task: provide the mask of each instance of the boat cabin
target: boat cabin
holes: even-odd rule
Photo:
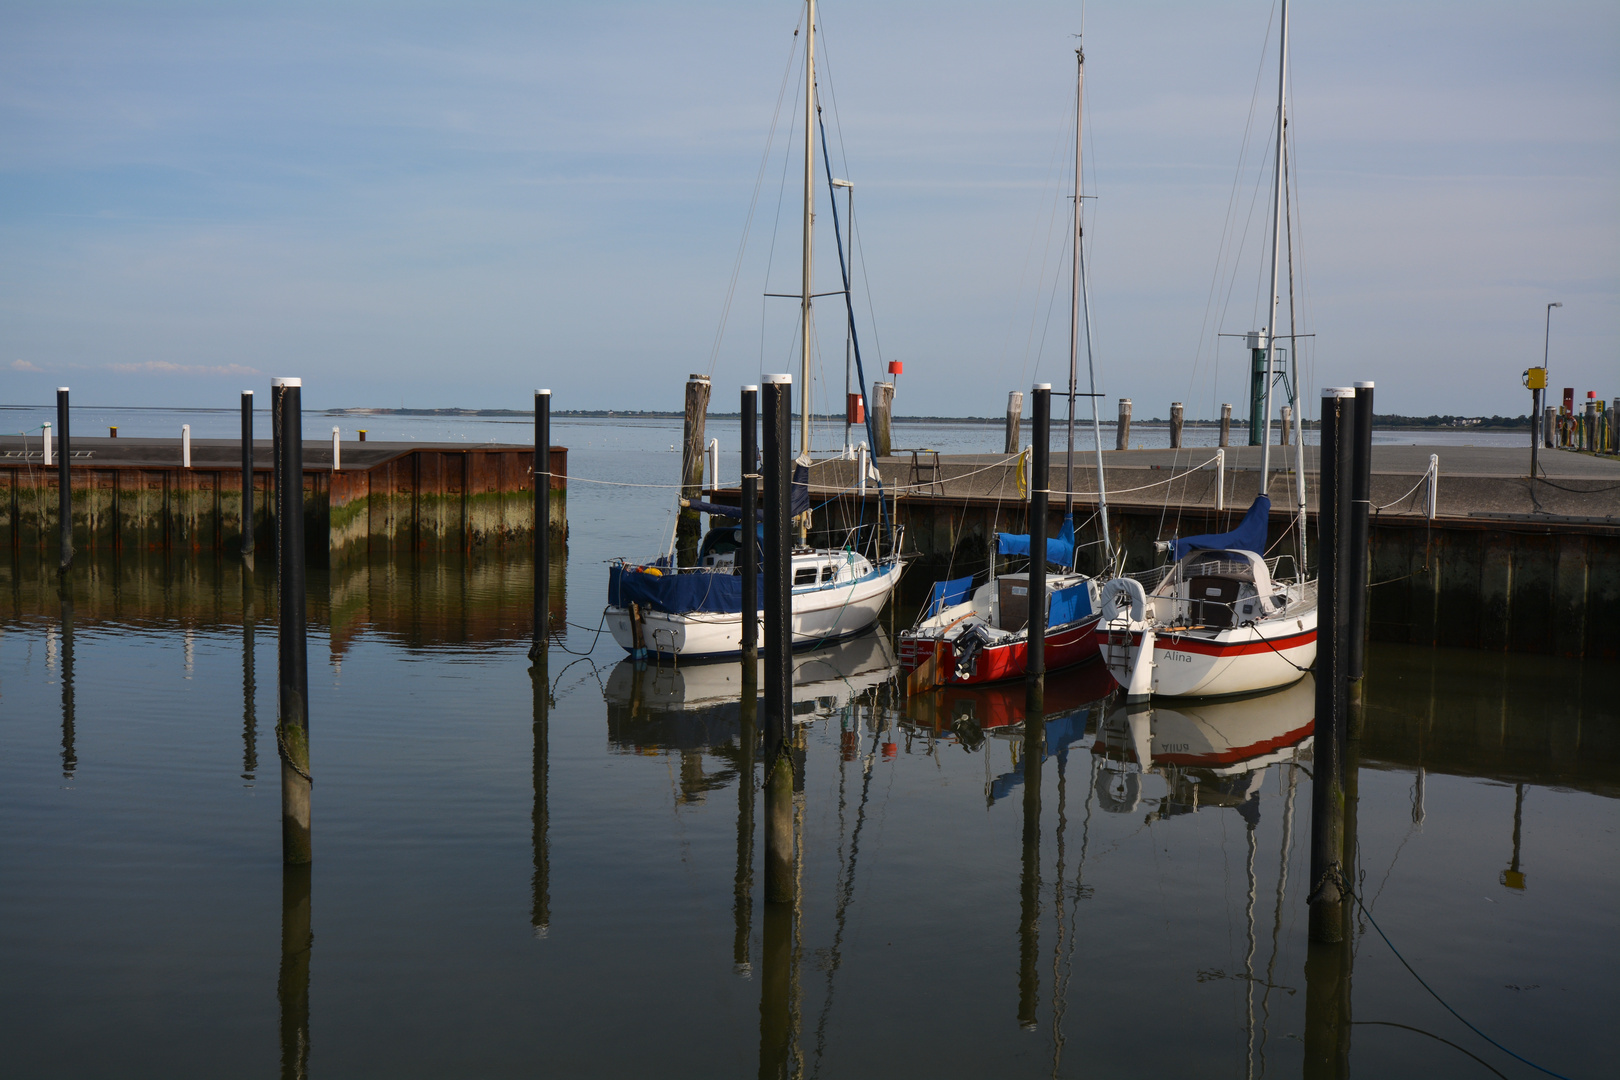
[[[1187,554],[1155,588],[1150,599],[1161,624],[1224,629],[1242,625],[1282,611],[1288,603],[1288,594],[1273,581],[1266,562],[1258,553],[1242,550],[1195,550]]]

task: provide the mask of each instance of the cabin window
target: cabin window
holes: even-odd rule
[[[836,577],[837,569],[835,566],[830,565],[823,567],[820,580],[824,583],[832,581]]]
[[[804,567],[795,571],[794,582],[795,586],[816,584],[817,580],[817,568],[813,567]]]

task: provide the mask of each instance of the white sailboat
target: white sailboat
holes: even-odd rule
[[[1171,564],[1142,577],[1117,577],[1104,588],[1101,619],[1095,631],[1103,658],[1131,701],[1153,696],[1217,696],[1271,689],[1297,681],[1315,662],[1317,622],[1316,583],[1305,579],[1305,506],[1303,437],[1294,438],[1298,553],[1294,580],[1278,580],[1283,559],[1267,559],[1272,402],[1280,295],[1279,274],[1285,225],[1288,5],[1282,0],[1272,232],[1270,331],[1251,336],[1265,352],[1261,492],[1240,526],[1231,532],[1185,538],[1174,542]],[[1300,416],[1297,349],[1290,348],[1289,394],[1295,418]]]
[[[794,648],[815,648],[860,633],[873,624],[892,595],[902,572],[900,529],[875,527],[854,531],[842,546],[815,548],[806,544],[811,510],[808,487],[810,457],[812,325],[812,228],[818,117],[815,70],[816,0],[806,0],[803,220],[800,307],[801,335],[800,446],[792,483],[792,513],[799,523],[799,544],[792,552],[791,622]],[[677,566],[672,552],[640,565],[621,560],[611,567],[605,623],[617,643],[635,657],[647,653],[670,658],[704,659],[740,656],[743,621],[739,551],[745,543],[759,543],[757,525],[742,522],[736,508],[704,503],[687,504],[710,514],[712,526],[701,542],[696,566]],[[841,237],[838,241],[850,335],[857,366],[861,360],[849,292],[849,273]],[[832,199],[833,221],[837,224],[837,201]],[[763,609],[750,614],[762,623]],[[763,603],[763,581],[756,593]]]

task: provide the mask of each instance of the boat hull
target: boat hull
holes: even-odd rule
[[[934,637],[907,633],[900,637],[900,660],[902,669],[908,674],[929,657],[936,656],[937,685],[948,686],[984,685],[1025,677],[1028,667],[1028,641],[1021,640],[986,646],[978,653],[973,670],[967,678],[957,677],[955,643]],[[1048,631],[1045,640],[1045,667],[1049,672],[1084,662],[1098,653],[1097,616],[1093,616]]]
[[[639,647],[660,658],[715,659],[741,656],[742,613],[695,612],[677,613],[649,610],[641,613],[641,640],[636,642],[628,607],[608,606],[605,611],[606,626],[620,647],[631,653]],[[847,585],[794,592],[792,599],[792,637],[794,649],[816,648],[860,633],[873,624],[892,594],[902,569],[897,561]],[[757,640],[763,640],[763,608],[755,614],[760,626]]]
[[[1297,617],[1279,621],[1282,625],[1259,623],[1206,634],[1190,631],[1158,630],[1153,643],[1151,695],[1167,697],[1213,697],[1256,692],[1293,684],[1314,664],[1317,640],[1316,613],[1315,608]],[[1093,636],[1111,674],[1121,686],[1127,686],[1141,648],[1142,630],[1111,629],[1106,624],[1096,627]]]

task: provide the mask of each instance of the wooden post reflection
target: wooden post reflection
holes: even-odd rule
[[[790,1013],[793,909],[792,904],[766,901],[763,914],[763,941],[761,957],[760,1049],[758,1076],[762,1080],[785,1080],[789,1075],[791,1032]]]
[[[284,864],[281,939],[281,957],[277,991],[280,1009],[280,1059],[282,1080],[301,1080],[308,1075],[309,1043],[309,970],[312,941],[310,889],[311,869],[309,864]]]
[[[62,747],[63,779],[72,779],[76,771],[74,677],[73,636],[73,602],[68,578],[65,574],[59,580],[59,590],[61,621],[61,653]]]
[[[531,669],[533,693],[533,805],[532,822],[533,864],[531,924],[536,938],[545,938],[549,931],[549,819],[548,796],[549,774],[549,685],[546,649],[541,648]]]
[[[242,576],[243,610],[243,733],[244,743],[242,780],[255,781],[257,767],[256,730],[256,703],[254,578],[251,547],[245,548]]]
[[[1044,681],[1033,677],[1026,685],[1026,706],[1022,746],[1024,783],[1023,804],[1019,990],[1018,1021],[1022,1028],[1034,1030],[1038,1023],[1039,980],[1037,966],[1039,946],[1040,872],[1041,762],[1044,746]]]
[[[744,664],[740,716],[737,839],[737,862],[734,883],[734,931],[733,962],[736,973],[747,975],[751,972],[750,950],[752,903],[754,824],[757,691],[756,664]]]
[[[1354,939],[1354,902],[1347,898],[1338,915],[1340,921],[1338,940],[1332,942],[1310,941],[1306,964],[1306,1019],[1304,1069],[1306,1080],[1343,1080],[1350,1076],[1351,991]],[[1342,748],[1343,837],[1342,858],[1346,876],[1354,887],[1358,879],[1356,868],[1357,805],[1359,772],[1359,742],[1349,739]]]

